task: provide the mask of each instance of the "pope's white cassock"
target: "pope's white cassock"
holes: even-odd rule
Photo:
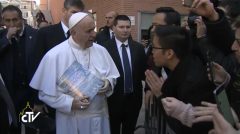
[[[105,48],[95,43],[90,47],[84,50],[79,47],[74,41],[71,37],[69,39],[63,42],[52,49],[44,56],[30,84],[32,88],[39,90],[39,98],[44,102],[50,106],[56,109],[56,118],[57,134],[110,134],[109,118],[106,97],[112,94],[113,90],[108,92],[104,95],[96,95],[90,103],[87,109],[79,110],[71,110],[72,104],[74,98],[70,95],[66,93],[61,92],[57,85],[57,81],[69,66],[76,60],[85,67],[89,69],[92,73],[99,77],[108,79],[113,89],[116,83],[116,78],[119,78],[119,73],[111,57]]]

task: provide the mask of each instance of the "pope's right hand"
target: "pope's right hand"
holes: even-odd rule
[[[72,103],[72,110],[80,110],[78,109],[82,110],[85,109],[89,106],[90,102],[89,101],[89,97],[85,96],[81,96],[83,97],[75,97]]]

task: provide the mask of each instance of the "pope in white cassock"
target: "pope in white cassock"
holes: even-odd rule
[[[69,27],[71,35],[69,39],[63,42],[50,50],[43,58],[30,84],[32,88],[39,90],[39,99],[41,100],[50,106],[56,109],[56,124],[57,134],[110,134],[108,111],[106,97],[110,96],[116,83],[116,78],[119,78],[119,73],[111,57],[105,48],[93,42],[96,34],[94,31],[95,26],[93,17],[83,12],[79,12],[71,15],[69,22]],[[57,83],[66,70],[76,61],[93,74],[99,78],[102,78],[105,82],[93,99],[89,99],[89,97],[79,92],[64,92]]]

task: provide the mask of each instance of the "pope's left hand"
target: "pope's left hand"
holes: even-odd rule
[[[109,91],[110,89],[111,91],[111,86],[110,82],[106,79],[104,81],[104,85],[98,92],[98,94],[103,94]]]

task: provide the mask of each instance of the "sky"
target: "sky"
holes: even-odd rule
[[[37,2],[36,3],[38,6],[40,4],[40,0],[32,0]],[[9,1],[7,0],[0,0],[0,2],[3,1]]]

